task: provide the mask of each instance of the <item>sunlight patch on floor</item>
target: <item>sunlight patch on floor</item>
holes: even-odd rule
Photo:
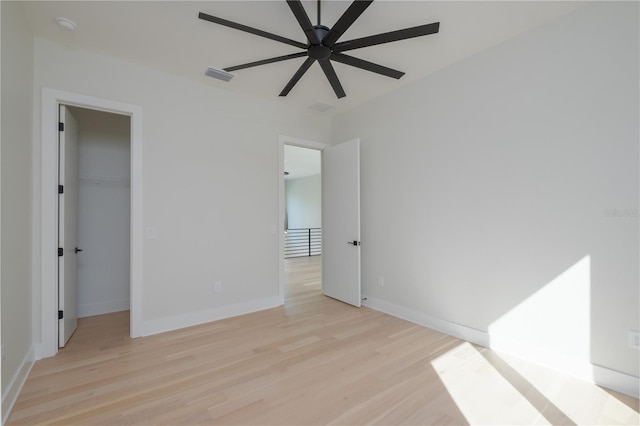
[[[550,424],[527,399],[522,396],[471,344],[465,342],[441,356],[432,361],[432,365],[458,407],[470,424]]]
[[[564,424],[639,425],[640,421],[638,412],[598,386],[531,363],[519,358],[502,355],[484,348],[477,348],[469,343],[465,342],[432,361],[432,365],[451,397],[470,424]]]
[[[640,416],[638,410],[637,399],[635,410],[619,400],[610,393],[594,384],[575,378],[563,375],[551,370],[536,366],[518,358],[504,355],[499,356],[524,379],[534,387],[564,413],[577,424],[593,424],[612,425],[640,425]],[[629,396],[627,400],[632,400]]]

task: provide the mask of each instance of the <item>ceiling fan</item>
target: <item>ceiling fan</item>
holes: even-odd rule
[[[352,3],[331,29],[321,24],[321,7],[320,0],[317,1],[317,10],[318,24],[313,26],[300,0],[286,0],[290,8],[306,36],[308,43],[303,43],[264,31],[200,12],[198,17],[207,21],[232,28],[293,46],[304,50],[299,52],[224,68],[228,72],[303,57],[308,57],[299,68],[278,96],[286,96],[315,61],[318,62],[338,98],[347,96],[330,61],[334,61],[393,78],[400,79],[405,73],[387,67],[344,54],[343,52],[356,49],[438,33],[439,29],[439,22],[369,36],[351,40],[338,42],[339,39],[360,16],[374,0],[357,0]]]

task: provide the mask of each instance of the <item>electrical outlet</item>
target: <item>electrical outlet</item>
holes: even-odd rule
[[[221,282],[220,281],[216,281],[214,284],[214,293],[220,293],[222,290],[221,286]]]
[[[384,277],[382,276],[378,276],[378,284],[380,287],[384,287]]]
[[[640,350],[640,333],[639,331],[629,330],[628,333],[628,346],[633,349],[637,349]]]

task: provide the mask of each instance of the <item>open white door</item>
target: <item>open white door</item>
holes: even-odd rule
[[[60,105],[59,118],[61,125],[59,133],[59,181],[62,191],[59,190],[59,227],[58,237],[59,241],[58,266],[58,298],[59,320],[58,331],[60,347],[64,347],[77,327],[77,234],[78,212],[78,170],[79,166],[77,122],[65,105]]]
[[[361,306],[360,243],[360,181],[359,158],[359,138],[324,149],[322,159],[322,218],[323,238],[322,261],[323,269],[322,284],[324,294],[357,307]]]

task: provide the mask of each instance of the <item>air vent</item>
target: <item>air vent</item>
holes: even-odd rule
[[[228,82],[232,79],[234,75],[223,70],[214,68],[209,66],[205,72],[205,75],[221,80]]]
[[[324,112],[330,109],[334,108],[334,106],[320,102],[316,102],[308,107],[309,109],[321,112]]]

